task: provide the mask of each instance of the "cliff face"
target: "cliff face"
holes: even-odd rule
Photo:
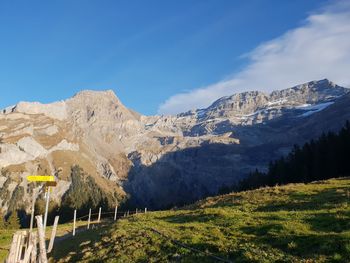
[[[288,152],[292,145],[317,136],[323,131],[339,129],[350,116],[350,99],[348,89],[342,88],[327,80],[320,80],[307,83],[287,89],[266,94],[256,91],[241,93],[219,99],[207,108],[188,112],[172,116],[143,116],[125,107],[112,91],[83,91],[68,100],[48,104],[21,102],[14,106],[4,109],[0,115],[0,166],[2,172],[0,176],[0,203],[3,210],[8,210],[16,189],[22,189],[20,198],[15,194],[20,204],[28,202],[32,187],[24,180],[27,174],[55,174],[59,182],[52,195],[59,203],[71,184],[70,174],[72,166],[76,164],[92,177],[100,188],[120,201],[128,194],[131,204],[160,208],[193,200],[215,193],[224,185],[231,185],[254,168],[264,169],[268,161]]]

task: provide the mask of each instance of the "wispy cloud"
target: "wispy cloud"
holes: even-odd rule
[[[229,78],[215,84],[172,96],[159,106],[158,113],[163,114],[170,114],[177,113],[192,109],[206,107],[218,98],[238,92],[250,90],[257,90],[269,92],[273,90],[285,88],[304,82],[326,78],[346,87],[350,87],[350,1],[339,1],[334,4],[326,7],[309,16],[302,26],[289,31],[276,39],[263,43],[246,55],[250,63],[241,71]]]

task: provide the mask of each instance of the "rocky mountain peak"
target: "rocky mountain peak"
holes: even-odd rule
[[[349,92],[349,90],[345,88],[339,86],[335,84],[327,79],[322,79],[324,80],[313,81],[302,84],[286,89],[274,91],[270,94],[270,101],[276,100],[280,100],[284,99],[291,103],[298,104],[302,104],[306,103],[311,104],[324,102],[341,96]]]
[[[88,121],[93,117],[97,115],[105,120],[108,119],[113,120],[122,120],[135,119],[139,118],[139,114],[126,108],[115,94],[113,90],[98,91],[90,90],[84,90],[77,93],[72,97],[66,100],[45,104],[38,102],[20,102],[13,106],[5,108],[0,112],[3,114],[7,114],[15,112],[26,114],[42,114],[53,119],[64,120],[72,117],[76,119],[77,117],[85,119]]]
[[[102,91],[96,90],[83,90],[78,92],[70,99],[87,100],[93,101],[94,99],[99,100],[101,99],[112,100],[116,102],[121,103],[119,99],[113,90],[100,90]]]
[[[112,90],[100,91],[85,90],[76,94],[70,99],[66,100],[68,115],[71,121],[72,122],[83,128],[89,127],[99,133],[108,133],[116,129],[116,127],[122,128],[124,123],[129,121],[138,122],[139,115],[125,107]]]
[[[87,108],[99,110],[104,111],[104,109],[113,110],[118,109],[128,111],[127,109],[112,90],[99,91],[91,90],[84,90],[77,93],[71,98],[65,101],[70,107],[70,112],[75,111],[81,110]]]
[[[269,94],[258,91],[251,91],[234,94],[233,95],[220,98],[207,108],[201,110],[197,110],[197,115],[199,119],[210,119],[224,117],[238,118],[238,121],[250,116],[258,115],[254,113],[259,113],[259,115],[269,112],[273,109],[278,114],[273,116],[279,116],[279,109],[283,108],[287,108],[305,105],[311,105],[329,102],[349,92],[349,89],[344,88],[337,85],[327,79],[322,79],[324,80],[313,81],[302,84],[286,89],[274,91]]]

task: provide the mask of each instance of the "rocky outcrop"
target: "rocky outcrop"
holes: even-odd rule
[[[37,102],[21,102],[19,103],[15,106],[11,108],[8,108],[3,111],[3,113],[17,112],[34,115],[35,114],[42,114],[48,117],[60,120],[65,120],[67,117],[66,107],[66,103],[62,101],[61,102],[57,102],[49,104],[44,104]]]

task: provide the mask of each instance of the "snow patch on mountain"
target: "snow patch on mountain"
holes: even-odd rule
[[[278,100],[267,102],[267,106],[274,106],[283,104],[289,101],[286,99],[280,99]]]
[[[335,103],[333,102],[324,102],[326,103],[322,103],[314,105],[309,105],[302,107],[298,107],[300,108],[307,111],[300,115],[300,117],[306,117],[311,115],[317,112],[319,112],[323,110],[329,106]]]

